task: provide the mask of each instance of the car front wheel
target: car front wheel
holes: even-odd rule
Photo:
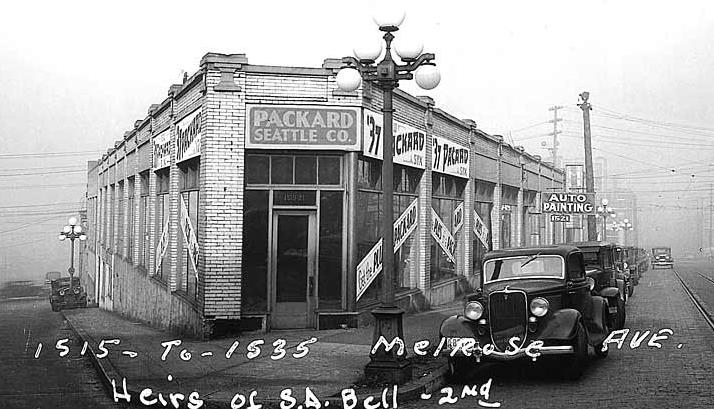
[[[588,361],[588,337],[585,328],[581,322],[577,322],[576,333],[573,342],[574,354],[570,357],[570,361],[566,367],[564,375],[566,379],[573,380],[579,379],[585,371]]]
[[[624,328],[626,316],[625,303],[621,298],[617,298],[617,311],[614,325],[614,329],[618,330]]]
[[[469,362],[466,358],[460,357],[450,357],[448,361],[448,367],[446,376],[446,380],[450,383],[457,383],[464,382],[465,377],[470,367]]]
[[[57,312],[60,311],[60,306],[54,303],[52,303],[51,306],[53,312]]]

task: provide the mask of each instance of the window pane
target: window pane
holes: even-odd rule
[[[273,156],[271,159],[271,183],[276,184],[293,184],[293,157],[289,156]]]
[[[295,184],[315,184],[317,177],[317,165],[315,157],[311,157],[297,156],[295,159]]]
[[[319,157],[319,184],[324,185],[339,185],[341,182],[341,176],[340,157]]]
[[[243,287],[242,310],[249,312],[267,312],[267,278],[268,256],[268,191],[246,190],[245,195],[245,203],[243,236],[244,250],[243,248],[242,283]]]
[[[248,184],[267,184],[269,181],[269,156],[247,155],[246,160],[246,180]]]
[[[319,249],[319,288],[319,308],[341,308],[342,270],[342,248],[343,192],[322,192],[320,202],[320,226]]]

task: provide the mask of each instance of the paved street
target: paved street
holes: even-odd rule
[[[59,357],[59,351],[54,347],[57,340],[68,338],[67,346],[76,346],[78,341],[63,319],[61,313],[52,313],[45,294],[48,290],[42,287],[23,285],[23,292],[1,291],[0,309],[0,370],[2,381],[0,381],[0,408],[116,408],[98,380],[97,374],[88,357],[80,357],[71,354],[65,358]],[[43,349],[38,359],[33,358],[39,341],[43,344]]]
[[[601,361],[593,361],[582,379],[576,382],[564,381],[555,376],[559,369],[556,363],[521,364],[485,368],[472,373],[469,384],[481,385],[490,378],[493,379],[489,402],[500,402],[502,408],[527,408],[620,407],[643,408],[711,408],[714,401],[714,360],[714,333],[688,298],[671,270],[660,269],[647,271],[628,304],[626,327],[631,330],[619,351],[613,343],[608,357]],[[634,331],[647,331],[656,332],[662,329],[671,329],[673,333],[668,339],[660,341],[662,348],[646,346],[650,336],[637,348],[631,348],[630,343]],[[687,282],[695,280],[706,268],[701,262],[678,263],[675,267]],[[451,407],[468,408],[478,407],[477,397],[460,397],[464,385],[449,385],[459,400]],[[714,306],[714,284],[698,280],[696,289]],[[406,403],[403,407],[413,408],[437,405],[438,399],[445,395],[435,393],[428,402]],[[707,274],[714,276],[710,268]]]

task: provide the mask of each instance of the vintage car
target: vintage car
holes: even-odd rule
[[[514,248],[488,252],[484,257],[480,285],[476,292],[466,297],[464,313],[452,316],[443,321],[439,330],[449,361],[449,377],[457,379],[482,361],[510,361],[520,358],[535,359],[539,356],[559,355],[568,362],[563,366],[565,378],[574,379],[580,378],[589,359],[589,346],[593,347],[597,357],[605,357],[608,351],[602,351],[602,344],[609,334],[607,300],[591,293],[595,284],[593,279],[586,276],[582,252],[576,247],[562,245],[524,248]]]
[[[617,278],[624,281],[624,297],[626,304],[632,295],[634,290],[632,271],[628,262],[628,254],[627,247],[615,245],[615,264],[618,271]]]
[[[53,311],[59,311],[64,308],[68,308],[87,307],[87,294],[83,287],[81,287],[79,278],[75,277],[72,280],[72,285],[70,286],[70,277],[62,277],[51,282],[51,292],[49,300]]]
[[[598,295],[604,297],[608,300],[608,306],[610,315],[609,326],[615,330],[623,329],[626,317],[625,302],[626,293],[624,280],[618,277],[619,273],[615,265],[615,244],[604,242],[592,241],[575,243],[574,245],[582,250],[585,263],[587,276],[592,278],[595,282],[595,286],[593,290],[593,295]]]
[[[61,273],[57,271],[50,271],[45,274],[45,284],[51,284],[52,281],[57,279],[61,277]]]
[[[652,268],[660,267],[673,268],[673,260],[671,254],[671,247],[653,247],[652,250]]]

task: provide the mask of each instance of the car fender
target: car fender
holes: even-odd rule
[[[476,333],[475,328],[475,323],[462,315],[454,315],[445,319],[441,324],[439,331],[440,337],[474,337]]]
[[[606,322],[603,321],[603,318],[607,319],[609,312],[608,308],[609,304],[607,299],[599,296],[592,296],[592,307],[593,315],[592,319],[588,321],[586,326],[588,331],[590,345],[599,345],[606,339],[609,334],[606,330]],[[605,317],[604,318],[600,312],[604,309],[605,313]]]
[[[606,287],[601,290],[599,294],[601,296],[609,299],[610,298],[619,297],[620,293],[619,289],[615,287]]]
[[[571,340],[575,334],[578,322],[583,318],[578,310],[568,308],[559,310],[541,319],[539,326],[540,330],[536,332],[534,338],[540,340],[546,341],[551,340]]]

